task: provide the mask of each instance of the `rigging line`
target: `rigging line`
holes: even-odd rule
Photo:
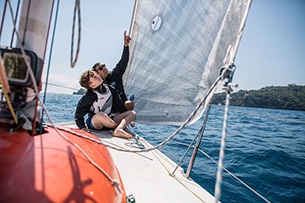
[[[197,136],[198,136],[196,144],[194,147],[194,149],[190,160],[188,166],[186,174],[186,175],[188,178],[190,174],[194,164],[195,160],[196,159],[198,150],[200,146],[205,129],[209,114],[211,107],[211,105],[209,105],[206,111],[206,115],[205,116],[202,124]]]
[[[16,12],[15,18],[13,23],[16,24],[19,11],[20,4],[20,0],[18,0],[18,2]],[[13,29],[12,33],[10,47],[14,46],[13,45],[14,34],[14,30]]]
[[[75,90],[79,90],[79,88],[69,87],[62,85],[52,83],[46,82],[41,82],[47,85],[55,86],[67,89]],[[47,92],[46,89],[45,92]]]
[[[233,90],[232,90],[231,86],[236,86],[236,85],[232,83],[233,76],[236,68],[235,64],[231,64],[223,70],[223,73],[224,79],[228,79],[227,80],[224,85],[227,93],[226,96],[225,109],[223,125],[221,140],[221,143],[219,153],[218,167],[217,170],[215,187],[214,191],[214,195],[216,199],[216,200],[220,201],[221,195],[222,175],[223,166],[224,152],[225,147],[226,143],[225,140],[227,133],[228,120],[228,116],[230,100],[230,95]]]
[[[216,179],[215,187],[214,191],[214,195],[216,198],[216,200],[220,201],[221,195],[222,176],[223,163],[224,155],[224,151],[226,143],[225,140],[227,133],[228,117],[229,105],[231,88],[229,86],[228,88],[226,97],[225,110],[223,126],[221,141],[221,145],[220,147],[218,165]]]
[[[197,138],[198,136],[199,138],[200,130],[197,135],[193,138],[192,142],[188,145],[188,147],[181,158],[179,162],[171,174],[174,175],[174,174],[178,168],[179,167],[186,156],[190,149],[194,147],[194,143]]]
[[[57,22],[58,13],[60,0],[57,1],[57,6],[55,16],[53,30],[50,48],[49,54],[49,58],[47,71],[46,78],[45,89],[43,97],[43,102],[45,102],[46,98],[47,89],[49,76],[50,67],[53,50],[53,46],[54,42],[55,33]],[[40,125],[40,133],[42,133],[42,127],[44,111],[42,111],[41,116],[42,121]],[[53,3],[54,5],[54,0]]]
[[[71,44],[71,58],[70,62],[72,69],[75,66],[78,59],[80,49],[81,33],[81,24],[80,7],[80,0],[75,0],[74,14],[73,17],[72,33]],[[78,33],[77,48],[75,56],[75,58],[73,61],[73,55],[74,39],[75,23],[76,13],[76,9],[78,12]]]
[[[271,202],[268,200],[252,188],[243,181],[236,176],[226,168],[223,165],[223,170],[225,171],[239,182],[249,189],[250,190],[261,198],[266,202]],[[200,149],[199,150],[200,152],[206,156],[212,161],[217,164],[217,161],[215,160],[205,152]]]
[[[263,196],[256,191],[248,185],[243,181],[240,179],[226,168],[225,169],[224,165],[222,169],[225,171],[235,179],[246,187],[251,191],[254,193],[266,202],[271,202],[268,200]],[[214,159],[209,155],[205,152],[203,150],[199,149],[199,151],[207,157],[216,164],[217,164],[217,161]],[[183,144],[182,142],[181,144]]]
[[[6,0],[3,8],[2,18],[1,22],[0,31],[0,40],[1,40],[3,25],[4,25],[4,21],[6,14],[5,16],[7,4],[8,0]]]

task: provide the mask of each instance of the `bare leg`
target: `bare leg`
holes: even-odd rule
[[[124,130],[128,124],[129,124],[134,120],[136,116],[136,112],[132,110],[131,110],[119,114],[114,117],[114,121],[117,123],[119,123],[117,127],[115,129],[113,133],[113,136],[125,138],[132,138],[132,135],[127,132]]]
[[[111,119],[107,114],[101,112],[96,114],[95,114],[92,119],[92,124],[95,129],[99,130],[103,128],[104,126],[106,127],[115,129],[118,125],[118,123]]]

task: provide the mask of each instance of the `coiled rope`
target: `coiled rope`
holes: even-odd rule
[[[74,14],[73,17],[72,33],[71,44],[71,52],[70,63],[72,68],[75,67],[76,63],[78,59],[80,49],[81,33],[81,24],[80,7],[80,0],[75,0]],[[75,24],[76,18],[76,11],[78,11],[78,32],[77,49],[75,54],[75,58],[73,60],[73,56],[74,38]]]

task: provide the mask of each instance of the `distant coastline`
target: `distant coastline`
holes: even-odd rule
[[[270,86],[262,88],[258,90],[240,90],[237,92],[233,92],[231,95],[230,105],[235,106],[251,107],[266,108],[275,109],[296,110],[305,111],[305,86],[303,86],[292,84],[287,85],[289,86]],[[225,104],[225,100],[226,94],[225,92],[221,93],[216,93],[213,97],[211,104]]]
[[[83,95],[85,93],[85,89],[83,88],[81,88],[77,91],[73,92],[73,95]]]

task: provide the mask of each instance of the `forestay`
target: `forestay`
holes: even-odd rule
[[[126,92],[130,95],[134,95],[135,109],[137,113],[137,122],[178,125],[184,122],[194,110],[219,75],[220,68],[233,63],[251,2],[251,0],[157,0],[137,0],[135,6],[131,29],[130,61],[124,77]],[[202,106],[193,119],[193,122],[199,119],[204,111]]]

